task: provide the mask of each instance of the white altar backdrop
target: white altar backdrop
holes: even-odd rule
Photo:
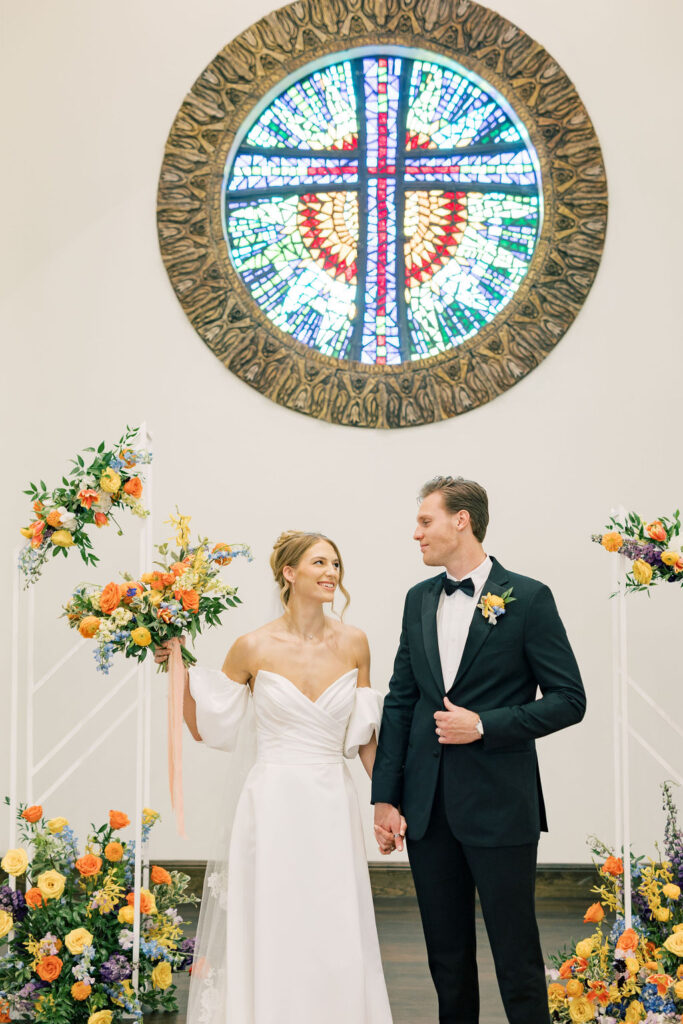
[[[219,666],[232,637],[259,624],[271,602],[268,556],[273,539],[285,527],[326,530],[342,547],[352,599],[348,620],[365,628],[371,638],[374,686],[387,688],[406,588],[425,574],[411,536],[419,485],[439,471],[475,477],[489,489],[492,523],[486,545],[506,566],[544,580],[552,587],[582,668],[588,693],[588,715],[580,726],[538,743],[552,832],[541,841],[541,862],[585,862],[587,832],[612,839],[609,556],[589,542],[616,501],[650,516],[671,511],[681,499],[679,423],[681,205],[676,198],[683,143],[678,132],[680,79],[678,53],[683,7],[659,0],[644,8],[633,0],[578,0],[570,6],[537,0],[498,0],[497,9],[542,43],[571,76],[597,128],[606,160],[611,204],[607,247],[596,283],[578,319],[558,347],[528,378],[488,405],[448,422],[385,433],[329,425],[278,407],[227,372],[193,331],[172,291],[156,245],[155,208],[157,178],[168,128],[190,84],[223,44],[273,7],[270,0],[243,5],[212,0],[120,0],[115,7],[90,0],[4,0],[2,217],[7,236],[0,282],[4,350],[2,535],[5,547],[5,586],[0,593],[4,677],[9,678],[10,553],[29,508],[20,490],[30,478],[56,482],[78,447],[117,437],[124,424],[146,419],[154,433],[156,537],[169,534],[161,522],[177,503],[200,531],[218,539],[251,541],[257,560],[230,568],[246,604],[197,645],[202,663]],[[151,844],[154,857],[202,857],[205,822],[220,812],[214,779],[218,755],[185,740],[188,842],[175,836],[166,785],[165,682],[155,677],[153,803],[165,816]],[[633,676],[663,704],[680,705],[680,588],[661,586],[649,602],[642,594],[629,600]],[[57,613],[73,584],[85,578],[105,582],[120,568],[137,566],[137,522],[128,518],[126,539],[96,535],[103,551],[100,571],[88,570],[74,556],[48,568],[38,594],[38,674],[74,639]],[[68,817],[80,829],[114,807],[133,812],[133,721],[45,809]],[[48,688],[36,733],[41,753],[108,686],[87,651]],[[634,843],[647,851],[661,831],[658,767],[633,750]],[[633,697],[639,727],[676,764],[676,739]],[[0,795],[7,791],[7,716],[0,725]],[[369,786],[354,765],[363,802]],[[376,859],[366,808],[369,857]],[[659,27],[654,46],[647,25]]]

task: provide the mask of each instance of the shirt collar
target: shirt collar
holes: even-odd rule
[[[463,579],[471,578],[475,586],[475,590],[483,586],[492,568],[492,562],[491,557],[487,555],[483,561]],[[446,576],[454,581],[461,582],[447,571],[446,570]]]

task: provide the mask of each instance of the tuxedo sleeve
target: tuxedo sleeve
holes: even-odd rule
[[[387,695],[384,700],[383,713],[372,777],[372,803],[386,803],[399,806],[401,799],[404,766],[414,708],[419,696],[418,686],[412,670],[407,630],[408,600],[406,598],[400,640]]]
[[[551,592],[547,586],[541,586],[531,600],[526,619],[524,637],[524,652],[535,681],[542,694],[540,698],[515,706],[503,707],[481,712],[480,716],[483,727],[483,741],[487,749],[503,748],[515,743],[536,739],[577,723],[583,718],[586,706],[586,698],[578,666]]]

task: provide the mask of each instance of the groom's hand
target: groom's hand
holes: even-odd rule
[[[390,853],[395,849],[403,850],[406,827],[406,822],[398,809],[389,803],[376,803],[375,807],[374,824],[375,836],[381,852],[385,854]]]
[[[478,715],[462,707],[456,706],[445,695],[444,704],[447,710],[434,713],[437,737],[440,744],[468,744],[481,739],[481,735],[477,729]]]

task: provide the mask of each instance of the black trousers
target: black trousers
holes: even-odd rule
[[[534,903],[537,844],[502,847],[478,847],[461,844],[448,824],[443,795],[443,781],[441,776],[428,829],[422,839],[411,842],[408,830],[407,846],[426,942],[429,966],[438,997],[440,1024],[479,1024],[479,992],[476,958],[475,887],[479,895],[484,920],[492,950],[500,992],[509,1024],[549,1024],[546,982]]]

